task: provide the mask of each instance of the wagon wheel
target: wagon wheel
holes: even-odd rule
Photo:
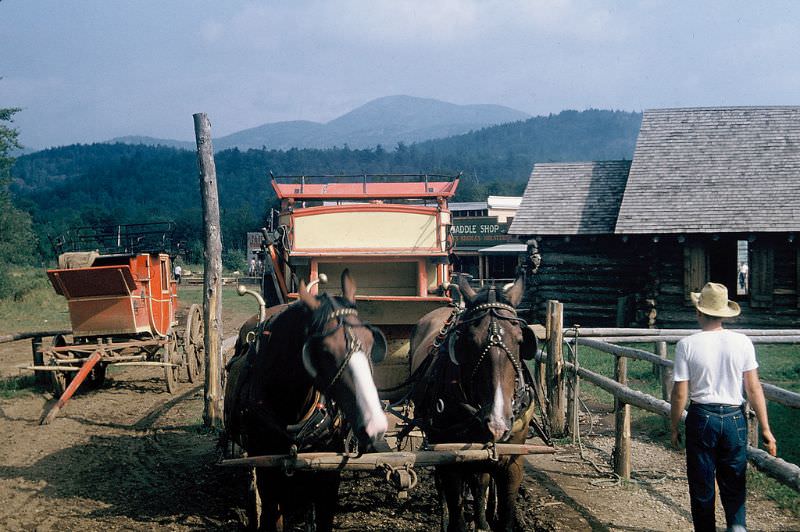
[[[57,397],[61,397],[69,384],[70,384],[74,376],[72,372],[54,371],[50,371],[50,381],[53,394]],[[58,334],[54,337],[52,343],[52,347],[63,347],[68,345],[65,335]],[[52,356],[48,362],[48,365],[59,365],[58,359]]]
[[[164,367],[167,390],[170,393],[174,393],[177,388],[178,379],[181,363],[177,350],[177,341],[175,335],[171,334],[168,338],[162,350],[162,362],[170,364],[170,365]]]
[[[194,304],[189,307],[183,341],[184,349],[187,360],[187,373],[189,382],[194,383],[200,376],[204,369],[205,358],[204,339],[204,327],[201,306]]]

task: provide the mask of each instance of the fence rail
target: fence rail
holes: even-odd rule
[[[12,342],[26,339],[41,338],[55,336],[61,334],[71,334],[72,330],[65,330],[44,331],[32,332],[15,333],[4,335],[0,335],[0,344]]]
[[[580,379],[584,379],[613,395],[616,403],[615,443],[614,462],[615,472],[624,478],[630,478],[630,431],[629,404],[669,419],[671,407],[668,400],[665,375],[669,375],[674,364],[666,356],[666,342],[673,338],[677,340],[699,331],[693,330],[582,328],[563,328],[563,306],[555,301],[548,301],[546,323],[548,346],[547,354],[537,354],[538,383],[547,389],[548,397],[558,396],[558,391],[568,387],[566,410],[572,415],[559,414],[551,411],[547,413],[554,431],[560,435],[570,431],[574,435],[578,432],[577,411],[577,395]],[[561,359],[561,349],[555,346],[564,344],[574,346],[583,345],[616,356],[615,379],[609,378],[576,365],[574,357],[572,361]],[[800,492],[800,469],[797,465],[772,456],[750,444],[747,450],[748,458],[756,467],[786,485]],[[627,387],[626,358],[647,361],[662,370],[662,388],[664,400]],[[800,330],[756,330],[738,329],[756,342],[769,343],[800,343]],[[793,408],[800,408],[800,394],[763,382],[764,396],[769,400]],[[639,349],[610,344],[609,339],[620,341],[654,342],[658,354]],[[548,410],[562,407],[560,402],[550,400]]]

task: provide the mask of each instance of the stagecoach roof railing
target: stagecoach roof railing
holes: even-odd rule
[[[100,254],[107,255],[142,253],[167,253],[173,256],[178,252],[179,245],[174,238],[175,226],[174,222],[153,222],[149,223],[88,226],[73,228],[60,235],[53,237],[49,237],[51,244],[56,255],[66,252],[98,251]]]
[[[450,198],[455,192],[461,175],[399,173],[330,175],[287,175],[277,176],[269,172],[271,183],[278,197],[282,199],[287,198],[308,200],[313,199],[403,199]]]

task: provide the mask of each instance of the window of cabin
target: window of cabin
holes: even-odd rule
[[[749,255],[749,246],[747,240],[737,240],[737,279],[736,294],[739,296],[746,296],[749,292],[750,278]]]

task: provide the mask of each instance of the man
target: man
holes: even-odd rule
[[[727,287],[717,283],[706,283],[701,292],[691,294],[702,331],[681,340],[676,347],[674,369],[674,382],[671,400],[672,445],[677,448],[680,440],[679,426],[687,398],[692,400],[686,419],[686,461],[693,522],[696,531],[715,531],[715,477],[718,484],[729,531],[745,531],[745,522],[747,425],[744,413],[742,386],[760,424],[762,440],[767,451],[775,457],[776,441],[770,430],[763,391],[759,380],[753,344],[745,335],[722,329],[723,319],[740,314],[739,304],[728,300]]]
[[[182,269],[181,266],[176,264],[173,271],[177,284],[181,284]]]

